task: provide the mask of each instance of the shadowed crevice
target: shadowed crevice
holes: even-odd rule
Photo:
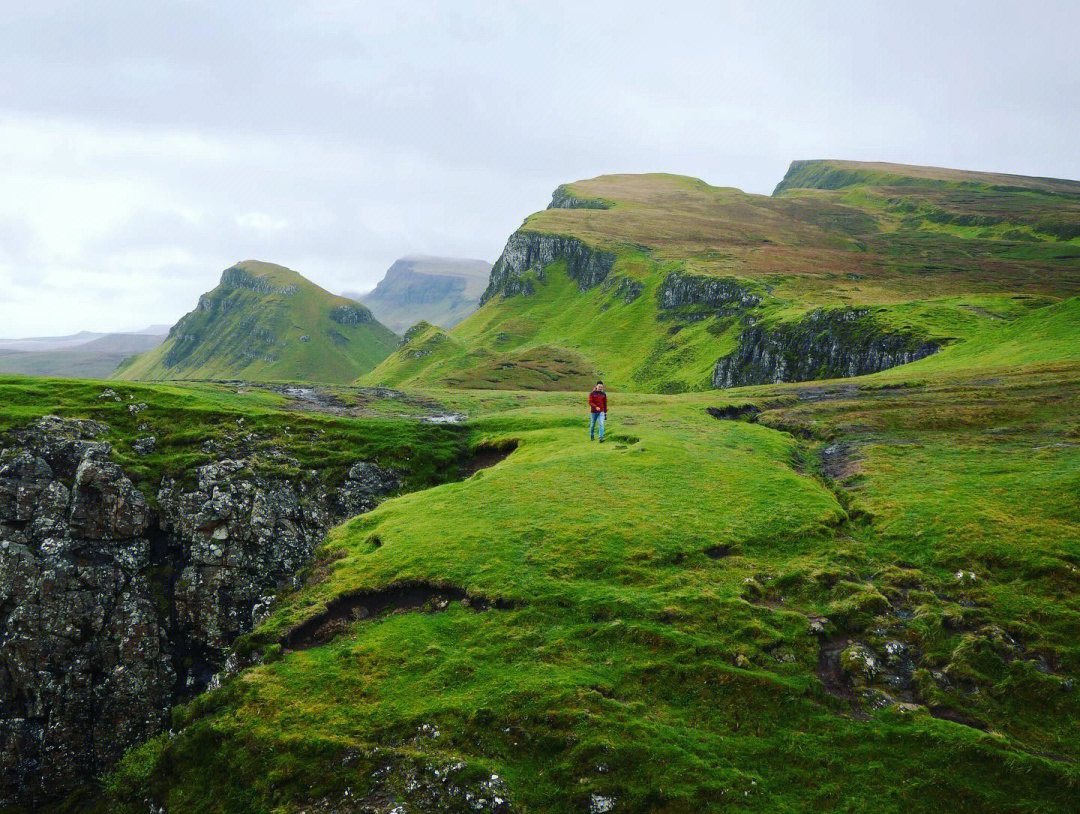
[[[518,448],[518,442],[516,438],[492,443],[482,443],[472,450],[469,457],[462,466],[462,479],[468,478],[479,471],[493,466],[504,460]]]
[[[360,592],[338,597],[329,604],[326,610],[296,626],[283,637],[281,644],[287,650],[305,650],[328,643],[356,622],[400,612],[419,612],[430,613],[446,611],[454,601],[479,613],[491,608],[506,610],[516,607],[517,603],[510,600],[471,596],[462,588],[425,582],[411,582],[391,586],[387,588]]]
[[[713,407],[706,408],[706,412],[715,419],[722,420],[743,420],[751,423],[755,422],[761,411],[756,405],[748,404],[749,405],[729,406],[721,408]]]

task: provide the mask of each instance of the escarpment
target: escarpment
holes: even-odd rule
[[[558,186],[552,196],[552,200],[549,205],[549,209],[557,208],[574,209],[610,209],[614,205],[610,202],[599,198],[584,197],[575,194],[566,184]]]
[[[162,477],[154,500],[149,502],[110,455],[106,424],[46,417],[3,438],[0,455],[0,805],[41,806],[108,770],[128,747],[167,728],[171,706],[205,689],[225,666],[231,642],[251,630],[281,589],[292,585],[331,525],[373,506],[402,483],[398,473],[361,460],[349,469],[340,488],[327,488],[314,471],[293,478],[259,475],[250,459],[226,457],[178,477]]]
[[[482,305],[496,296],[509,297],[521,294],[528,295],[535,293],[534,279],[543,279],[545,267],[557,261],[565,261],[567,275],[577,282],[580,290],[585,291],[603,282],[610,272],[615,262],[615,254],[591,247],[579,239],[560,235],[519,230],[512,235],[492,269],[489,284],[481,298]]]
[[[740,336],[735,351],[717,361],[712,377],[713,387],[724,388],[746,385],[846,377],[870,374],[921,359],[936,352],[941,345],[916,333],[887,330],[878,324],[867,309],[813,310],[797,322],[779,324],[771,328],[756,324],[746,328]]]
[[[734,313],[760,305],[763,299],[743,282],[733,278],[708,277],[676,272],[671,272],[664,278],[657,290],[658,305],[662,309],[674,309],[692,306],[706,309],[705,313]]]

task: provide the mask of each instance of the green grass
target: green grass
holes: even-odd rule
[[[376,366],[397,344],[397,336],[375,320],[364,306],[327,292],[288,268],[247,260],[227,270],[225,274],[246,275],[244,285],[226,281],[200,299],[200,306],[180,320],[162,345],[121,364],[113,374],[115,378],[133,380],[232,379],[347,383]],[[342,309],[351,310],[353,319],[341,319]]]
[[[295,811],[323,799],[383,792],[408,800],[408,777],[460,761],[474,779],[498,773],[514,806],[529,812],[586,808],[591,794],[613,795],[622,810],[703,810],[735,804],[748,810],[1069,811],[1076,795],[1080,699],[1067,680],[1080,672],[1079,559],[1080,363],[1060,363],[1051,377],[1039,366],[1001,366],[990,381],[954,368],[907,381],[819,387],[826,399],[798,398],[802,384],[678,396],[615,394],[608,444],[589,444],[577,395],[442,391],[451,406],[470,410],[472,442],[516,439],[520,445],[505,461],[464,481],[402,496],[338,528],[320,551],[320,579],[287,598],[242,647],[263,650],[336,597],[416,580],[454,586],[513,606],[477,612],[455,605],[443,613],[402,613],[356,623],[330,644],[280,655],[178,713],[179,734],[136,751],[110,781],[112,806],[149,794],[173,810]],[[924,700],[984,723],[985,731],[931,716],[925,707],[879,709],[831,697],[817,678],[818,649],[807,619],[827,615],[831,629],[877,646],[895,637],[920,650]],[[819,450],[839,442],[854,445],[853,466],[837,481],[827,480],[817,464]],[[765,408],[758,424],[714,420],[704,411],[734,396]],[[998,629],[1018,644],[1016,653],[1002,646]],[[933,669],[953,677],[940,685],[927,677]],[[714,560],[704,552],[720,544],[728,555]],[[971,584],[954,579],[958,569],[977,575]]]
[[[439,425],[401,417],[417,411],[417,405],[389,399],[372,403],[366,394],[340,394],[366,414],[364,418],[349,418],[290,410],[284,397],[268,390],[219,384],[176,384],[50,379],[0,375],[0,433],[48,414],[101,421],[111,428],[104,438],[113,446],[113,456],[152,503],[162,476],[181,477],[194,481],[194,468],[220,459],[219,451],[246,446],[257,474],[295,477],[302,471],[316,470],[329,486],[341,483],[350,465],[361,459],[400,469],[408,488],[424,487],[453,475],[453,465],[466,454],[467,433],[456,425]],[[139,456],[131,447],[136,438],[154,435],[157,444],[151,453]],[[115,392],[119,400],[100,397],[107,388]]]

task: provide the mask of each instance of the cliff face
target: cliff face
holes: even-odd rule
[[[612,208],[612,203],[598,198],[591,198],[578,196],[566,185],[560,185],[554,192],[548,208],[583,209],[608,209]]]
[[[568,277],[577,281],[580,290],[585,291],[604,281],[614,265],[615,257],[613,253],[592,248],[577,238],[519,230],[510,237],[502,253],[492,269],[489,285],[481,298],[482,305],[497,295],[507,297],[534,293],[533,279],[543,279],[544,267],[558,260],[565,260]]]
[[[743,332],[733,353],[718,360],[712,376],[713,386],[719,388],[747,385],[866,375],[923,358],[937,351],[940,345],[915,334],[885,331],[864,309],[815,310],[798,322],[779,325],[771,329],[753,325]]]
[[[711,378],[713,387],[724,388],[745,385],[863,375],[918,360],[939,350],[939,344],[917,334],[892,331],[878,323],[868,309],[814,310],[795,322],[782,322],[768,329],[757,323],[771,301],[766,285],[738,279],[675,271],[667,273],[656,288],[657,320],[689,323],[718,317],[738,319],[744,326],[735,352],[717,360]],[[575,238],[523,231],[513,234],[493,269],[490,284],[482,299],[536,294],[535,281],[543,278],[545,267],[557,261],[565,262],[568,276],[584,291],[602,283],[629,304],[643,291],[643,283],[611,275],[615,254],[595,249]],[[555,207],[561,199],[557,190]]]
[[[104,424],[47,417],[8,435],[0,453],[0,804],[41,805],[108,769],[128,747],[164,729],[174,704],[203,690],[224,667],[229,646],[238,635],[250,631],[281,587],[291,584],[333,522],[373,507],[382,496],[400,486],[398,475],[366,462],[356,462],[339,489],[329,490],[315,479],[264,478],[252,474],[245,459],[225,459],[198,468],[186,478],[163,478],[153,508],[117,464],[109,460],[110,446],[99,438],[109,429]]]
[[[762,299],[743,283],[732,278],[706,277],[677,272],[672,272],[666,276],[657,290],[658,304],[663,309],[671,309],[689,306],[701,306],[707,308],[711,313],[744,310],[761,304]]]

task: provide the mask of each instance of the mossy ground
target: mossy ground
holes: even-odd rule
[[[400,470],[409,489],[427,486],[455,475],[454,465],[466,456],[467,432],[462,427],[419,420],[435,402],[372,397],[370,393],[339,392],[343,404],[355,404],[364,417],[342,417],[297,409],[294,401],[273,390],[233,383],[169,384],[0,376],[0,433],[48,414],[97,420],[110,426],[103,439],[113,445],[113,457],[152,502],[163,476],[194,478],[194,468],[227,456],[248,458],[259,475],[295,477],[303,472],[314,472],[330,486],[338,485],[355,461],[366,460]],[[153,436],[156,442],[152,451],[141,455],[131,447],[137,439]]]

